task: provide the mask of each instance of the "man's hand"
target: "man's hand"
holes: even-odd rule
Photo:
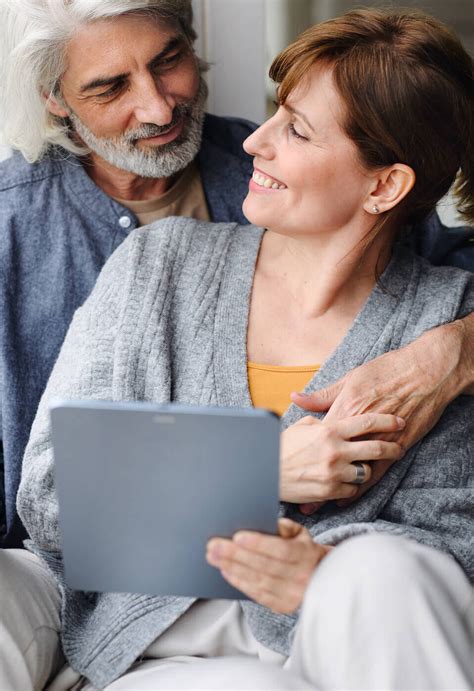
[[[250,531],[241,531],[235,534],[232,539],[214,538],[208,542],[206,558],[209,564],[219,569],[227,581],[258,603],[280,613],[291,613],[301,605],[307,585],[318,563],[333,548],[314,543],[308,531],[302,526],[285,518],[278,520],[279,537]]]
[[[395,440],[405,449],[411,447],[432,429],[449,403],[462,393],[474,393],[474,313],[465,319],[428,331],[411,344],[397,351],[389,352],[353,370],[333,385],[310,395],[292,394],[292,400],[307,411],[322,412],[328,410],[325,420],[339,419],[368,412],[378,412],[389,413],[403,418],[406,424],[402,431],[382,436],[386,440]],[[339,503],[344,506],[354,501],[380,480],[395,460],[386,460],[373,465],[373,472],[370,481],[360,486],[355,497]],[[319,508],[319,503],[301,506],[302,512],[308,514]]]

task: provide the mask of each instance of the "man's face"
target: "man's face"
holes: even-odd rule
[[[67,67],[61,82],[61,104],[52,103],[50,109],[55,114],[69,117],[76,134],[97,155],[117,167],[145,177],[169,177],[183,168],[196,156],[200,146],[205,95],[205,87],[200,77],[196,58],[186,38],[173,25],[138,16],[125,16],[94,22],[80,30],[67,45]]]

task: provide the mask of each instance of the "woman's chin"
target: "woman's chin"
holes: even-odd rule
[[[256,208],[256,205],[251,198],[251,193],[245,199],[242,206],[242,210],[245,217],[249,222],[250,224],[261,227],[267,227],[268,218],[268,214],[263,213],[261,208]]]

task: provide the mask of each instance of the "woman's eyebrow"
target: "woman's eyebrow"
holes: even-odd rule
[[[111,85],[119,81],[124,81],[131,73],[122,73],[111,76],[100,76],[81,86],[80,91],[81,93],[98,88]],[[175,36],[170,38],[162,50],[151,59],[147,64],[148,69],[152,69],[158,66],[161,61],[171,52],[184,44],[183,38],[179,36]]]

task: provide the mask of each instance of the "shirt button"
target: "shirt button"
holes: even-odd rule
[[[119,218],[119,225],[123,228],[125,229],[130,227],[131,223],[131,219],[127,216],[123,216]]]

